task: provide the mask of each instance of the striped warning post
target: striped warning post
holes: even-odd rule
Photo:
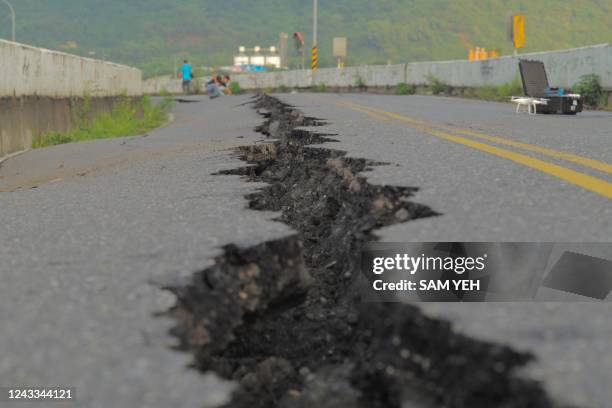
[[[317,47],[313,47],[312,50],[312,69],[313,71],[317,70],[318,65],[317,56]]]

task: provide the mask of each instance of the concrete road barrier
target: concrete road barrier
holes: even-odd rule
[[[431,76],[453,87],[499,86],[512,81],[519,76],[517,57],[506,56],[501,58],[478,61],[457,61],[421,62],[393,65],[349,67],[341,69],[332,68],[320,69],[313,74],[310,70],[287,71],[267,73],[246,73],[232,76],[232,80],[236,81],[243,90],[263,90],[283,87],[292,88],[305,88],[324,85],[331,88],[345,88],[363,85],[369,87],[392,87],[403,82],[416,85],[423,85],[428,83]],[[523,54],[518,58],[540,60],[545,63],[551,84],[568,88],[576,84],[584,74],[595,74],[599,76],[602,86],[606,89],[612,91],[612,44],[604,44],[592,46],[554,51]],[[179,80],[167,77],[147,80],[144,85],[145,93],[157,94],[164,90],[171,93],[181,93],[181,85]],[[206,77],[199,82],[205,83]]]
[[[86,94],[93,96],[117,96],[123,94],[133,96],[142,95],[142,72],[138,69],[109,62],[91,59],[16,43],[0,40],[0,97],[42,96],[55,98],[82,97]]]
[[[121,95],[140,96],[143,92],[142,72],[138,69],[109,62],[80,57],[75,55],[38,48],[22,44],[0,40],[0,157],[31,147],[33,140],[43,132],[53,130],[64,131],[71,127],[74,114],[85,96],[91,96],[91,110],[93,114],[102,109],[109,110],[114,98]]]
[[[518,59],[510,56],[478,61],[451,61],[412,63],[407,65],[407,82],[415,85],[428,84],[428,76],[433,76],[450,86],[461,87],[497,86],[510,82],[519,75],[518,66]],[[607,44],[593,46],[555,51],[522,54],[517,58],[543,61],[546,67],[549,78],[551,84],[568,88],[572,87],[579,81],[581,76],[589,74],[595,74],[599,76],[602,85],[605,89],[612,90],[612,45]]]

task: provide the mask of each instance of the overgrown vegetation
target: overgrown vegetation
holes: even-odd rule
[[[399,83],[396,87],[396,94],[401,95],[414,95],[416,92],[416,86],[411,84],[403,83]]]
[[[317,84],[312,87],[312,91],[314,92],[318,92],[323,93],[327,91],[327,86],[324,84]]]
[[[242,88],[241,88],[239,83],[235,81],[231,81],[229,85],[229,88],[232,93],[232,94],[237,95],[242,94],[243,92]]]
[[[165,123],[168,117],[168,112],[173,103],[173,99],[165,98],[160,103],[155,103],[147,96],[135,99],[123,95],[113,106],[111,112],[104,112],[94,115],[91,110],[91,97],[86,97],[81,108],[76,114],[74,127],[69,132],[58,132],[54,131],[45,133],[33,143],[33,147],[41,147],[95,139],[101,139],[142,134]]]
[[[427,78],[428,81],[428,85],[434,95],[445,94],[446,94],[450,93],[451,89],[451,87],[434,76],[430,74]]]
[[[361,90],[363,90],[367,88],[367,86],[364,80],[361,76],[357,76],[357,77],[355,80],[355,87]]]
[[[573,91],[582,95],[584,99],[585,104],[594,107],[607,107],[607,97],[600,83],[599,75],[593,74],[589,74],[581,77],[579,82],[573,87]]]

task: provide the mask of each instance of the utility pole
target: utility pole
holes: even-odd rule
[[[11,12],[12,22],[12,41],[15,42],[16,40],[15,24],[16,16],[15,11],[13,7],[8,1],[9,0],[2,0],[9,8]]]
[[[317,39],[318,21],[318,0],[313,0],[313,35],[312,58],[312,71],[316,71],[318,67],[317,54],[317,43],[318,37]]]

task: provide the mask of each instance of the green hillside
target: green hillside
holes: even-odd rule
[[[141,67],[150,75],[172,71],[175,59],[187,56],[199,65],[215,66],[231,64],[233,52],[240,45],[271,45],[277,42],[279,32],[303,31],[310,42],[311,0],[77,0],[11,0],[18,14],[17,41],[85,55],[95,51],[96,56]],[[331,43],[333,36],[347,36],[349,40],[349,64],[381,63],[466,58],[468,44],[497,49],[504,53],[511,53],[511,45],[506,38],[506,21],[509,13],[521,11],[527,15],[527,51],[557,49],[612,41],[612,0],[456,0],[320,0],[320,57],[322,65],[332,65]],[[5,6],[0,3],[0,37],[9,38],[10,28]],[[297,64],[298,60],[292,52],[292,63]]]

